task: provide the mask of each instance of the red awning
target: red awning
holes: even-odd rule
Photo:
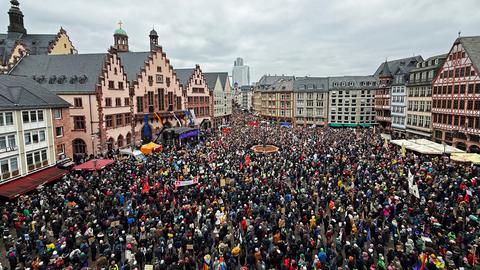
[[[100,170],[104,169],[105,167],[115,162],[113,161],[115,160],[107,159],[92,159],[94,160],[90,160],[73,168],[75,170],[85,170],[89,171]]]
[[[46,184],[54,181],[59,179],[68,173],[67,171],[60,169],[56,167],[51,167],[46,169],[39,171],[11,181],[4,184],[0,185],[0,196],[8,199],[12,199],[20,195],[22,195],[37,188],[38,186]]]

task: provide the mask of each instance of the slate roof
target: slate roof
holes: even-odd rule
[[[10,58],[16,42],[17,40],[25,44],[29,51],[29,54],[32,55],[48,54],[49,45],[55,41],[57,36],[56,34],[29,34],[13,33],[8,34],[0,34],[0,61],[2,65],[6,64]]]
[[[414,57],[410,57],[389,61],[387,62],[388,66],[388,70],[393,74],[397,74],[399,70],[400,69],[404,70],[406,68],[409,70],[413,68],[415,68],[416,63],[424,60],[421,56],[412,56]],[[378,76],[382,75],[382,70],[383,72],[385,63],[382,63],[377,69],[375,73],[374,72],[374,76]]]
[[[275,82],[281,79],[285,79],[292,80],[296,77],[292,76],[283,76],[285,75],[280,76],[274,75],[275,76],[267,75],[263,75],[257,83],[256,85],[259,86],[267,86],[271,85]]]
[[[369,76],[344,76],[332,77],[328,77],[329,84],[329,89],[364,89],[375,88],[378,83],[378,77],[371,75],[367,75]],[[342,83],[346,83],[343,85],[342,87]]]
[[[4,75],[0,75],[0,109],[14,109],[16,110],[30,108],[66,108],[70,107],[70,104],[30,78],[18,76]]]
[[[9,74],[29,77],[34,79],[44,87],[57,94],[90,93],[94,93],[99,76],[101,73],[107,54],[76,54],[72,55],[32,55],[24,57],[12,71]]]
[[[269,91],[276,91],[274,92],[281,91],[292,91],[293,89],[294,81],[293,77],[292,79],[284,78],[286,79],[279,79],[272,83],[266,90]]]
[[[182,69],[174,69],[175,73],[176,73],[177,77],[182,85],[184,86],[188,85],[188,83],[192,75],[194,74],[195,68],[186,68]]]
[[[208,73],[203,73],[205,79],[208,87],[211,91],[212,90],[215,88],[216,82],[218,78],[218,73],[212,72],[206,72]]]
[[[203,74],[206,80],[207,84],[210,87],[214,88],[216,81],[217,77],[219,77],[219,81],[220,79],[222,89],[225,90],[228,77],[228,72],[205,72]]]
[[[139,74],[141,69],[142,68],[143,68],[147,60],[151,54],[151,52],[119,52],[118,54],[125,71],[127,78],[130,82],[137,79],[137,74]]]
[[[294,91],[328,91],[328,78],[324,77],[296,77],[293,83],[293,87]]]
[[[457,42],[460,42],[464,48],[468,57],[470,58],[474,66],[476,67],[477,71],[480,71],[480,36],[473,36],[471,37],[461,37],[457,39]]]

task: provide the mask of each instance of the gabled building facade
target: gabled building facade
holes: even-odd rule
[[[123,52],[119,54],[126,72],[130,85],[130,92],[132,99],[132,128],[133,140],[136,144],[142,141],[149,141],[163,129],[187,124],[184,111],[185,107],[185,99],[180,83],[174,70],[162,47],[158,45],[158,36],[156,31],[152,30],[149,35],[150,39],[150,52]]]
[[[196,65],[196,67],[192,69],[175,69],[175,72],[179,79],[181,87],[182,87],[183,95],[186,99],[185,106],[186,110],[195,112],[192,115],[194,119],[194,126],[204,128],[204,129],[213,127],[211,121],[212,115],[211,109],[212,107],[213,93],[209,89],[205,78],[199,65]]]
[[[382,131],[391,134],[393,133],[392,122],[397,130],[403,130],[405,126],[405,120],[406,112],[405,108],[406,84],[405,78],[410,70],[416,66],[416,63],[423,60],[420,56],[415,56],[413,57],[406,58],[390,61],[386,61],[380,65],[374,75],[379,78],[379,82],[378,87],[375,91],[375,107],[376,117],[375,119]],[[394,92],[393,94],[392,87],[394,87]]]
[[[70,117],[59,122],[69,123],[63,127],[64,133],[69,134],[66,142],[72,145],[73,158],[77,160],[83,159],[90,155],[104,154],[108,151],[127,146],[131,143],[131,117],[129,84],[120,59],[116,50],[112,48],[106,54],[54,55],[33,55],[27,56],[12,70],[12,74],[31,78],[72,105],[69,111],[69,116],[62,114],[61,118]],[[58,154],[61,149],[56,149]]]
[[[205,72],[204,75],[207,85],[209,89],[212,94],[213,100],[213,108],[212,121],[213,127],[217,127],[225,124],[229,122],[232,112],[232,91],[229,77],[227,72]]]
[[[436,142],[445,143],[472,152],[480,153],[480,40],[480,36],[472,37],[461,37],[456,40],[450,50],[444,63],[432,83],[433,88],[432,105],[433,137]]]
[[[16,0],[11,0],[11,7],[9,11],[8,10],[9,20],[8,32],[5,34],[0,34],[0,73],[8,73],[25,55],[48,55],[71,54],[76,54],[77,52],[66,31],[62,27],[57,34],[29,34],[25,28],[23,18],[24,16],[19,7],[19,2]]]
[[[416,68],[411,70],[409,81],[407,85],[407,115],[406,130],[408,138],[425,138],[430,139],[432,130],[431,112],[432,106],[432,82],[438,71],[445,59],[446,55],[440,55],[436,56],[433,56],[423,61],[417,63]]]

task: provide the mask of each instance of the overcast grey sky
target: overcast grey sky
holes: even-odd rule
[[[463,36],[480,35],[480,0],[337,0],[333,1],[317,0],[144,0],[140,1],[110,0],[19,0],[25,17],[25,24],[29,33],[56,33],[61,25],[65,28],[80,53],[105,52],[113,42],[113,33],[120,19],[124,22],[124,28],[129,35],[130,50],[135,51],[148,51],[148,34],[154,24],[159,36],[159,41],[175,68],[192,67],[198,63],[206,71],[231,71],[236,56],[243,56],[245,64],[250,65],[252,81],[256,81],[264,74],[284,74],[300,76],[357,75],[372,74],[385,57],[392,59],[419,54],[425,57],[448,52],[460,29]],[[9,2],[3,0],[0,5],[3,33],[7,30]]]

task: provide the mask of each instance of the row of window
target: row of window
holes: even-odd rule
[[[399,94],[405,93],[405,87],[403,86],[394,86],[390,89],[392,89],[392,93],[401,93]]]
[[[405,96],[392,96],[392,103],[404,103],[405,101]]]
[[[423,86],[421,87],[412,87],[408,89],[408,96],[411,97],[431,97],[432,93],[432,91],[431,86]]]
[[[312,100],[307,100],[306,105],[306,106],[311,107],[313,107],[315,103],[317,107],[323,107],[324,103],[323,100],[317,100],[314,104],[314,101]],[[304,106],[304,104],[303,100],[299,100],[296,105],[299,106]],[[287,102],[288,104],[290,103],[288,102]]]
[[[124,114],[106,115],[105,118],[105,126],[108,128],[112,128],[117,127],[126,126],[130,125],[131,121],[131,117],[130,113],[126,113]]]
[[[347,81],[343,81],[341,82],[333,82],[333,87],[344,86],[351,86],[349,87],[355,86],[355,82],[353,81],[345,82]],[[376,86],[377,82],[375,81],[361,81],[360,84],[360,86]]]
[[[408,115],[407,121],[407,125],[411,125],[419,127],[428,128],[430,128],[431,122],[431,118],[430,116],[416,115]]]
[[[405,107],[401,106],[392,106],[391,111],[393,113],[397,113],[404,114],[405,112]]]
[[[456,51],[458,52],[453,52],[449,55],[448,59],[449,61],[458,59],[465,58],[466,56],[465,51]]]
[[[452,125],[460,127],[466,127],[471,128],[480,129],[480,117],[471,117],[456,115],[444,114],[440,114],[434,113],[433,115],[432,113],[433,123]]]
[[[23,124],[24,123],[32,123],[45,121],[44,120],[43,110],[33,110],[31,111],[22,111]]]
[[[346,104],[344,105],[348,106],[348,103],[349,105],[351,100],[351,104],[354,106],[356,105],[357,99],[343,99],[339,98],[338,100],[336,98],[332,99],[331,104],[333,106],[342,105]],[[368,106],[374,103],[374,99],[370,99],[364,100],[366,99],[362,99],[360,100],[361,104],[365,104]],[[337,102],[337,100],[338,101],[338,105]]]
[[[475,93],[476,94],[480,94],[480,83],[474,84],[475,83],[473,83],[467,84],[455,84],[454,86],[450,85],[436,86],[433,87],[433,94],[436,95],[445,94],[443,95],[460,94],[471,94]]]
[[[28,145],[46,141],[46,134],[45,130],[41,129],[43,130],[37,130],[29,131],[24,133],[25,145]]]
[[[426,81],[430,81],[433,79],[434,75],[434,71],[432,69],[431,71],[425,72],[420,72],[412,73],[410,76],[410,83]]]
[[[440,75],[440,78],[455,78],[466,77],[475,76],[475,70],[470,67],[471,66],[467,66],[465,67],[460,67],[453,69],[448,70],[444,70]]]
[[[191,104],[201,104],[208,103],[210,102],[209,97],[199,96],[201,97],[196,96],[194,97],[188,97],[188,103]],[[221,102],[220,100],[219,102]]]
[[[110,80],[109,82],[108,80],[108,88],[111,90],[115,89],[118,90],[123,90],[124,88],[124,83],[121,81],[118,82],[118,88],[115,88],[115,82]]]
[[[331,118],[332,121],[337,121],[337,123],[342,123],[338,121],[342,121],[343,120],[348,121],[352,121],[352,122],[356,120],[356,116],[350,116],[346,115],[344,116],[340,115],[336,116],[337,115],[332,115]],[[360,116],[360,121],[365,121],[363,120],[369,121],[373,121],[375,120],[375,116],[373,115],[371,116]]]
[[[112,107],[112,98],[105,98],[105,107]],[[120,98],[115,98],[115,107],[121,107],[122,105],[122,99]],[[124,106],[130,106],[130,99],[129,97],[125,97],[124,100]]]
[[[331,108],[332,114],[335,114],[336,112],[341,113],[344,111],[348,113],[350,112],[356,113],[357,109],[356,107],[351,108],[351,111],[350,108],[348,107],[340,107],[336,108]],[[361,107],[360,110],[360,112],[373,112],[372,108],[370,107],[364,108],[366,107]]]
[[[316,93],[316,99],[322,99],[324,98],[324,94],[322,93]],[[304,95],[305,93],[297,93],[297,99],[304,99]],[[314,97],[314,93],[306,93],[307,98],[308,99],[313,99]]]
[[[396,116],[392,116],[392,123],[394,124],[401,125],[405,125],[405,117]]]
[[[422,100],[423,101],[417,101],[413,100],[415,101],[409,101],[408,104],[408,110],[410,111],[427,112],[431,111],[431,102]]]
[[[433,100],[433,108],[447,109],[470,110],[480,110],[480,100],[459,100],[457,99],[453,100],[450,99],[446,100]]]
[[[193,109],[196,117],[200,117],[209,116],[210,114],[210,107],[208,106],[204,107],[194,107]]]
[[[47,150],[45,149],[41,149],[43,150],[32,151],[34,152],[27,153],[26,157],[27,161],[27,166],[31,166],[32,165],[41,163],[48,160]]]
[[[157,106],[158,110],[162,111],[166,109],[169,111],[173,111],[175,107],[176,102],[176,109],[181,111],[182,107],[182,97],[178,96],[175,96],[173,92],[168,92],[166,100],[165,99],[164,89],[159,87],[157,94],[157,103],[155,104],[154,91],[148,91],[146,96],[147,102],[145,105],[144,101],[145,97],[143,96],[137,96],[136,100],[137,104],[137,113],[141,113],[145,112],[146,108],[144,106],[146,105],[149,112],[155,111],[155,106]]]
[[[316,114],[314,115],[320,116],[324,115],[323,113],[323,109],[318,108],[314,111],[316,111]],[[313,116],[313,109],[311,108],[307,108],[306,111],[306,115],[309,116]],[[302,108],[297,108],[297,115],[302,115],[304,113],[304,109]]]
[[[352,93],[353,91],[345,91],[341,90],[339,91],[333,91],[329,94],[333,97],[337,96],[337,93],[340,97],[341,96],[345,95],[345,97],[349,97],[350,93],[352,96],[352,97],[356,97],[358,95]],[[374,94],[374,90],[361,90],[361,92],[362,98],[366,93],[367,95]],[[353,92],[355,93],[357,93],[357,92]],[[323,97],[323,94],[322,95]]]

